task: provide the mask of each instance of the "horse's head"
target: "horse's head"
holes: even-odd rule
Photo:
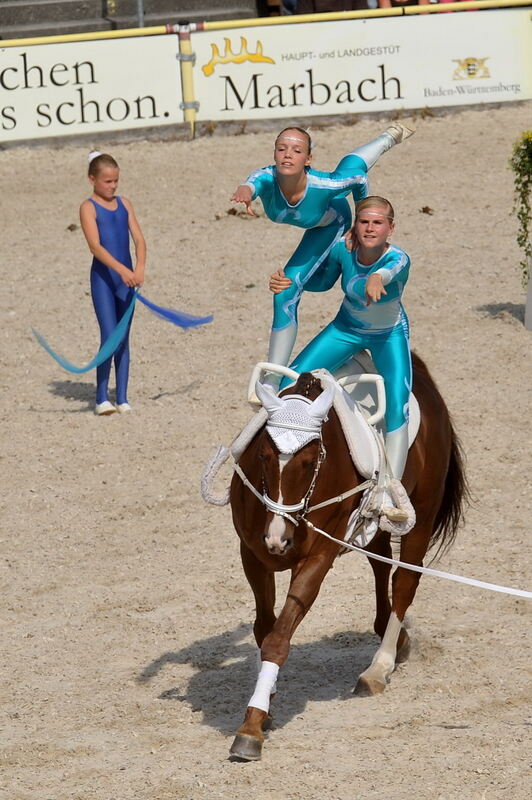
[[[256,394],[269,415],[264,434],[260,442],[259,455],[261,466],[262,499],[267,511],[266,525],[263,537],[264,543],[271,554],[282,555],[287,553],[293,545],[294,533],[299,521],[299,514],[307,509],[313,492],[324,453],[321,435],[321,428],[334,399],[334,386],[330,385],[322,392],[320,382],[312,376],[306,374],[301,376],[296,385],[281,397],[277,397],[267,388],[257,383]]]

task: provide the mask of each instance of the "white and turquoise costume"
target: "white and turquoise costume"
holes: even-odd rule
[[[385,253],[371,265],[362,265],[358,260],[356,251],[350,253],[345,244],[345,240],[341,240],[331,250],[321,270],[306,283],[305,289],[309,291],[328,291],[340,277],[345,296],[335,319],[314,338],[295,359],[290,366],[299,373],[323,367],[333,373],[353,355],[362,349],[369,350],[378,371],[384,379],[386,398],[386,439],[396,477],[401,477],[406,459],[407,445],[408,402],[412,384],[412,367],[409,340],[408,319],[400,300],[409,275],[410,259],[401,248],[390,244]],[[368,305],[365,290],[368,277],[375,273],[380,274],[387,293]],[[397,458],[394,457],[393,441],[397,441]],[[289,381],[284,378],[281,388]]]
[[[260,196],[266,215],[274,222],[292,225],[306,229],[302,240],[284,268],[285,274],[292,282],[290,287],[274,297],[273,321],[268,360],[273,363],[286,365],[290,359],[297,332],[297,314],[299,302],[308,282],[326,260],[332,248],[341,238],[351,225],[351,210],[346,198],[351,192],[355,202],[368,196],[368,183],[367,172],[380,156],[395,144],[394,138],[385,131],[373,141],[358,148],[344,157],[333,172],[322,172],[306,167],[307,182],[304,195],[298,203],[290,204],[284,196],[277,180],[275,166],[269,166],[252,173],[244,183],[252,189],[252,201]]]

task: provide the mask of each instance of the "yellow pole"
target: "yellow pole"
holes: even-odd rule
[[[184,111],[184,120],[189,123],[191,138],[194,138],[195,132],[196,112],[199,107],[199,103],[195,100],[193,74],[193,67],[195,60],[195,55],[193,54],[191,40],[191,26],[188,24],[179,25],[179,54],[183,100],[181,106]]]
[[[404,8],[405,15],[435,13],[442,13],[449,10],[454,11],[461,11],[487,9],[498,9],[515,7],[531,5],[531,0],[506,0],[506,2],[501,2],[498,0],[477,0],[477,3],[472,0],[467,0],[464,2],[458,2],[433,5],[422,5],[414,7],[410,6]]]

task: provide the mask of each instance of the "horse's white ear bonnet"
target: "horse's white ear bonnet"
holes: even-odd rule
[[[271,390],[257,382],[255,389],[257,396],[268,413],[267,431],[280,453],[294,454],[312,440],[320,437],[321,427],[334,399],[334,387],[329,386],[313,401],[299,395],[287,395],[281,398],[276,396]]]

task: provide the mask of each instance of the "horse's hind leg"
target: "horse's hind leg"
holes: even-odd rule
[[[410,640],[403,623],[406,612],[413,601],[420,577],[419,573],[400,567],[394,573],[392,579],[392,602],[385,629],[383,633],[375,627],[377,633],[382,636],[382,642],[369,667],[360,675],[354,691],[357,695],[364,696],[382,693],[388,683],[396,665],[409,658]],[[422,526],[416,526],[401,542],[401,560],[420,566],[427,549],[430,536]],[[379,591],[377,576],[380,569],[372,563],[376,577],[377,605],[379,601]],[[378,613],[376,621],[380,619]],[[381,585],[380,591],[384,591]]]
[[[374,630],[381,638],[381,644],[370,665],[359,677],[353,692],[359,696],[369,696],[383,692],[395,665],[396,648],[401,626],[397,629],[396,615],[391,614],[391,605],[389,597],[389,580],[391,565],[369,558],[375,581],[376,607]],[[391,554],[390,538],[381,532],[370,544],[366,550],[390,558]]]
[[[376,611],[374,623],[374,628],[375,632],[382,639],[385,633],[391,609],[391,605],[389,595],[389,578],[391,570],[391,565],[371,558],[369,559],[374,575],[376,603]],[[389,535],[381,533],[366,548],[366,552],[373,552],[384,557],[391,558],[391,548]]]

